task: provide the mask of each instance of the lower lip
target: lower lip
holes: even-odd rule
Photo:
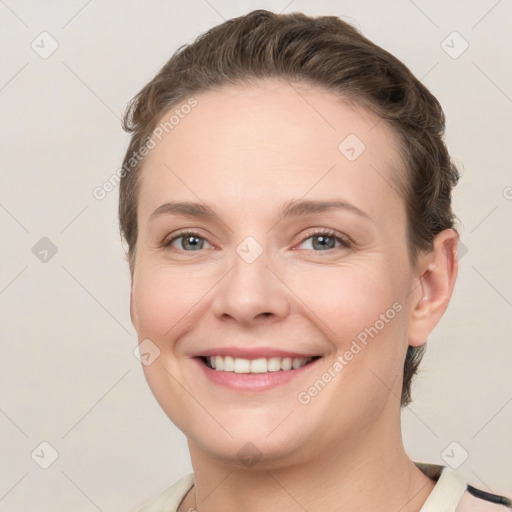
[[[316,359],[300,368],[286,371],[280,370],[281,371],[262,373],[252,373],[244,374],[232,372],[218,371],[210,368],[199,358],[194,358],[195,362],[199,365],[204,373],[213,383],[232,389],[242,391],[264,391],[286,384],[295,379],[308,372],[321,359]]]

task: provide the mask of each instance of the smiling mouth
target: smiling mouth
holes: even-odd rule
[[[249,359],[239,358],[229,356],[202,356],[200,358],[207,367],[218,372],[231,372],[241,374],[258,374],[285,371],[292,371],[303,367],[322,357],[318,356],[303,358],[277,357]]]

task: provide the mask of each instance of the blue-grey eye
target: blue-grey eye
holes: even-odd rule
[[[205,240],[201,237],[197,236],[193,234],[184,234],[176,239],[182,239],[181,245],[184,250],[199,250],[203,248]]]
[[[203,249],[206,241],[203,237],[195,233],[191,232],[187,232],[179,235],[164,243],[163,246],[168,248],[171,247],[188,252],[197,251]],[[181,241],[180,246],[175,245],[176,241]]]
[[[312,247],[304,247],[308,250],[312,250],[320,252],[341,247],[345,247],[348,245],[342,238],[338,236],[334,233],[330,231],[326,231],[324,232],[320,232],[314,233],[303,239],[301,245],[311,240],[310,245]]]

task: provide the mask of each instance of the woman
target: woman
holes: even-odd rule
[[[467,486],[450,468],[412,461],[403,448],[399,411],[411,401],[410,388],[428,337],[446,310],[457,275],[457,241],[450,194],[459,177],[443,142],[444,114],[438,102],[402,63],[338,18],[279,15],[259,10],[216,26],[190,45],[182,47],[132,101],[125,118],[125,128],[133,134],[124,160],[119,209],[121,232],[127,242],[132,281],[130,315],[139,338],[147,382],[166,415],[187,435],[193,471],[152,501],[143,511],[399,510],[404,512],[500,510],[511,501]]]

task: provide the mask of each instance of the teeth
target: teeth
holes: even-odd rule
[[[293,359],[292,360],[292,367],[293,369],[297,369],[301,367],[302,363],[301,364],[302,359],[295,358]]]
[[[249,360],[245,359],[235,358],[234,363],[234,372],[237,373],[250,373],[250,366],[251,362]]]
[[[267,371],[267,360],[264,358],[261,358],[257,359],[251,360],[250,365],[250,372],[253,373],[266,373]],[[248,372],[244,372],[242,373],[246,373]]]
[[[234,371],[234,358],[230,356],[226,356],[223,361],[223,371]]]
[[[277,357],[252,359],[234,358],[230,356],[211,356],[206,358],[207,365],[211,368],[217,371],[222,371],[247,374],[250,373],[263,373],[281,371],[286,371],[300,368],[304,366],[314,358],[291,358],[287,357],[283,358]]]
[[[267,360],[267,371],[272,372],[278,371],[281,370],[281,359],[278,357],[273,357]]]
[[[292,367],[292,359],[290,358],[283,358],[281,362],[281,369],[285,371],[287,371],[291,369]]]

